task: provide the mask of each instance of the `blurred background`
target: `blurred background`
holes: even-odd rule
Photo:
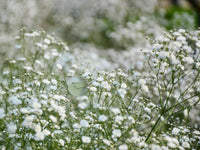
[[[125,66],[131,62],[125,62],[128,55],[136,51],[137,49],[146,48],[148,43],[145,39],[148,37],[153,38],[158,36],[162,33],[168,31],[181,28],[193,30],[198,28],[199,24],[200,0],[116,0],[0,0],[0,60],[2,61],[4,58],[12,56],[13,52],[13,44],[15,40],[14,38],[17,34],[18,30],[23,27],[30,31],[33,30],[44,30],[50,33],[55,33],[56,36],[67,42],[71,49],[80,53],[80,51],[84,51],[84,55],[91,55],[90,57],[94,57],[94,54],[98,53],[98,55],[103,56],[112,61],[118,57],[118,51],[123,52],[124,58],[121,58],[116,66],[120,65]],[[120,64],[120,60],[124,64]]]

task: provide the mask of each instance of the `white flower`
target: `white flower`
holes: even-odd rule
[[[12,104],[16,105],[19,105],[23,102],[15,96],[10,96],[12,97],[9,97],[8,102],[9,100]]]
[[[15,125],[12,121],[11,123],[7,124],[7,130],[9,133],[10,134],[14,134],[16,132],[17,128],[16,123]]]
[[[111,108],[111,112],[112,112],[116,115],[120,113],[121,112],[119,108]]]
[[[35,140],[39,141],[44,140],[45,136],[43,132],[37,132],[35,135]]]
[[[81,120],[80,123],[81,126],[85,128],[91,127],[90,126],[87,120]]]
[[[164,45],[160,44],[157,43],[153,45],[153,49],[156,50],[160,50],[163,46]]]
[[[200,67],[200,62],[197,62],[196,64],[196,68],[199,69]]]
[[[74,129],[80,129],[81,127],[81,125],[77,123],[74,123],[73,126]]]
[[[197,43],[196,41],[196,45],[199,49],[200,47],[200,41],[198,41]]]
[[[183,141],[182,146],[186,148],[190,148],[190,144],[188,142],[184,142]]]
[[[35,132],[41,132],[41,127],[38,123],[35,127]]]
[[[100,82],[104,80],[104,78],[100,76],[100,78],[99,76],[96,80]]]
[[[90,89],[89,87],[90,91],[95,92],[97,91],[97,88],[95,87],[90,87]]]
[[[55,91],[56,89],[57,91],[57,86],[50,86],[50,89]]]
[[[49,39],[45,38],[44,41],[46,44],[50,44],[51,43]]]
[[[48,136],[52,133],[47,129],[45,129],[44,128],[43,133],[45,136]]]
[[[148,93],[149,91],[148,87],[145,85],[146,86],[142,86],[142,88],[141,88],[143,92]]]
[[[128,150],[128,146],[125,144],[119,146],[119,150]]]
[[[65,140],[59,139],[59,142],[63,147],[65,143],[64,141]]]
[[[194,61],[192,57],[184,57],[183,60],[185,62],[189,64],[195,63],[194,62]]]
[[[124,83],[122,83],[121,85],[121,89],[122,88],[126,89],[127,87],[128,86]]]
[[[121,135],[121,130],[117,129],[115,129],[112,131],[112,135],[114,138],[122,136]]]
[[[3,108],[0,108],[0,119],[3,119],[5,116],[5,112]]]
[[[61,64],[56,64],[56,67],[61,70],[63,68]]]
[[[149,114],[151,114],[151,109],[147,107],[145,107],[144,110],[146,112]]]
[[[175,127],[174,127],[172,131],[173,136],[174,135],[177,135],[179,133],[180,129],[179,129]]]
[[[100,115],[98,118],[99,121],[101,122],[105,122],[107,120],[107,116],[103,115]]]
[[[93,84],[92,85],[97,87],[101,84],[100,83],[95,81],[91,83]]]
[[[110,90],[111,88],[111,86],[109,85],[107,81],[104,81],[101,83],[101,87],[105,89]]]
[[[78,107],[81,109],[86,109],[88,105],[87,103],[83,102],[82,102],[78,104]]]
[[[161,59],[165,59],[165,58],[169,57],[169,52],[163,51],[160,52],[158,57]]]
[[[50,81],[46,79],[45,78],[42,82],[48,85],[49,83],[50,85]]]
[[[142,86],[146,84],[146,81],[144,79],[140,79],[138,82],[140,86]]]
[[[91,142],[91,138],[87,136],[82,136],[82,142],[87,144]]]
[[[108,147],[111,143],[112,142],[106,139],[103,139],[104,144],[108,145]]]
[[[124,89],[118,89],[118,92],[121,97],[124,98],[125,94],[126,94],[126,90]]]
[[[22,124],[22,126],[33,128],[33,121],[35,117],[36,116],[31,115],[33,116],[27,116],[24,120]]]
[[[19,79],[14,79],[13,82],[14,85],[18,84],[22,84],[22,81]]]
[[[119,124],[122,124],[120,123],[124,120],[123,116],[119,115],[115,117],[115,122]]]
[[[33,108],[37,110],[37,109],[41,108],[41,104],[37,102],[33,102],[32,105]]]
[[[57,118],[55,116],[51,115],[48,117],[55,123],[57,123]]]

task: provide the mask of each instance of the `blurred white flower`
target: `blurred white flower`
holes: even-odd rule
[[[40,141],[44,140],[45,136],[43,132],[37,132],[35,135],[35,140]]]
[[[112,137],[115,138],[116,138],[121,136],[121,130],[117,129],[114,129],[112,132]]]
[[[108,119],[107,116],[103,115],[100,115],[98,118],[98,119],[100,122],[104,122]]]
[[[126,90],[124,89],[118,89],[118,92],[121,97],[124,98],[126,94]]]
[[[17,125],[12,122],[8,124],[7,125],[7,130],[9,134],[14,134],[15,133],[17,129]]]
[[[0,119],[3,119],[5,116],[5,112],[3,108],[0,108]]]
[[[125,144],[119,146],[119,150],[128,150],[128,146]]]
[[[82,136],[82,142],[87,144],[91,142],[91,138],[87,136]]]
[[[81,120],[80,123],[81,127],[87,128],[90,127],[90,126],[87,120]]]

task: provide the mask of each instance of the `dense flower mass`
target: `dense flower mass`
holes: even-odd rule
[[[61,0],[27,1],[10,0],[0,2],[0,40],[0,68],[0,149],[19,150],[24,149],[30,150],[53,149],[58,150],[62,149],[79,150],[91,149],[99,150],[103,149],[120,150],[138,149],[149,150],[176,150],[199,149],[200,145],[200,42],[200,30],[175,29],[168,31],[163,24],[169,25],[168,20],[158,18],[169,14],[163,9],[158,8],[158,0],[147,1],[115,0],[103,0],[99,1],[93,0]],[[44,31],[38,31],[22,28],[16,37],[15,31],[22,26],[26,26],[31,29],[42,28],[48,31],[53,31],[64,39],[57,38],[54,34],[48,34]],[[63,39],[69,40],[69,45],[65,43]]]
[[[185,149],[193,147],[198,148],[200,135],[198,132],[199,121],[198,117],[199,99],[199,67],[197,67],[199,62],[198,32],[190,32],[183,30],[179,30],[162,36],[152,42],[152,48],[147,51],[143,51],[146,65],[144,71],[133,69],[128,71],[120,69],[109,72],[86,67],[79,62],[79,56],[69,51],[66,43],[58,40],[53,36],[49,35],[42,31],[34,31],[28,34],[23,28],[17,38],[18,52],[15,59],[9,60],[1,67],[1,100],[0,107],[1,139],[7,141],[0,144],[1,148],[11,147],[16,149],[23,148],[28,148],[36,149],[57,147],[58,149],[67,148],[67,149],[86,148],[90,149],[97,148],[109,149],[116,148],[120,150],[135,149],[167,149],[174,148]],[[179,46],[176,50],[173,45]],[[196,113],[197,117],[191,115]],[[195,49],[191,45],[195,45]],[[14,143],[8,145],[6,143]]]

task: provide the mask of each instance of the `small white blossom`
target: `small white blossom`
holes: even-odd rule
[[[44,140],[45,136],[43,132],[37,132],[35,135],[35,140],[40,141]]]
[[[59,139],[59,142],[63,147],[65,143],[64,141],[65,140]]]
[[[87,144],[91,142],[91,138],[87,136],[82,136],[82,142]]]
[[[123,99],[125,97],[126,91],[125,89],[118,89],[118,93]]]
[[[125,144],[119,146],[119,150],[128,150],[128,146]]]
[[[55,123],[57,123],[57,118],[55,116],[51,115],[48,117]]]
[[[101,87],[105,89],[110,90],[111,88],[111,87],[107,81],[104,81],[101,83]]]
[[[3,119],[5,117],[5,113],[4,109],[0,108],[0,119]]]
[[[120,110],[119,108],[111,108],[111,112],[112,112],[116,115],[122,112]]]
[[[82,109],[86,109],[88,106],[88,104],[84,102],[82,102],[78,104],[78,107]]]
[[[172,131],[173,136],[174,135],[177,135],[180,131],[180,129],[179,129],[175,127],[174,127]]]
[[[8,124],[7,125],[7,130],[9,133],[10,134],[14,134],[15,133],[17,129],[17,125],[12,122]]]
[[[195,63],[194,62],[194,61],[192,57],[184,57],[183,60],[185,62],[189,64]]]
[[[45,38],[44,41],[46,44],[50,44],[51,42],[49,39]]]
[[[80,123],[81,126],[85,128],[91,127],[90,126],[87,120],[81,120]]]
[[[100,115],[98,119],[100,122],[105,122],[107,120],[107,116],[103,115]]]
[[[112,142],[106,139],[103,139],[103,143],[109,146],[110,146],[111,143]]]
[[[114,129],[112,132],[112,134],[114,138],[122,136],[121,135],[121,130],[117,129]]]
[[[49,83],[50,85],[50,81],[46,79],[45,78],[42,82],[48,85]]]
[[[190,148],[190,144],[187,142],[183,142],[182,145],[184,148]]]

